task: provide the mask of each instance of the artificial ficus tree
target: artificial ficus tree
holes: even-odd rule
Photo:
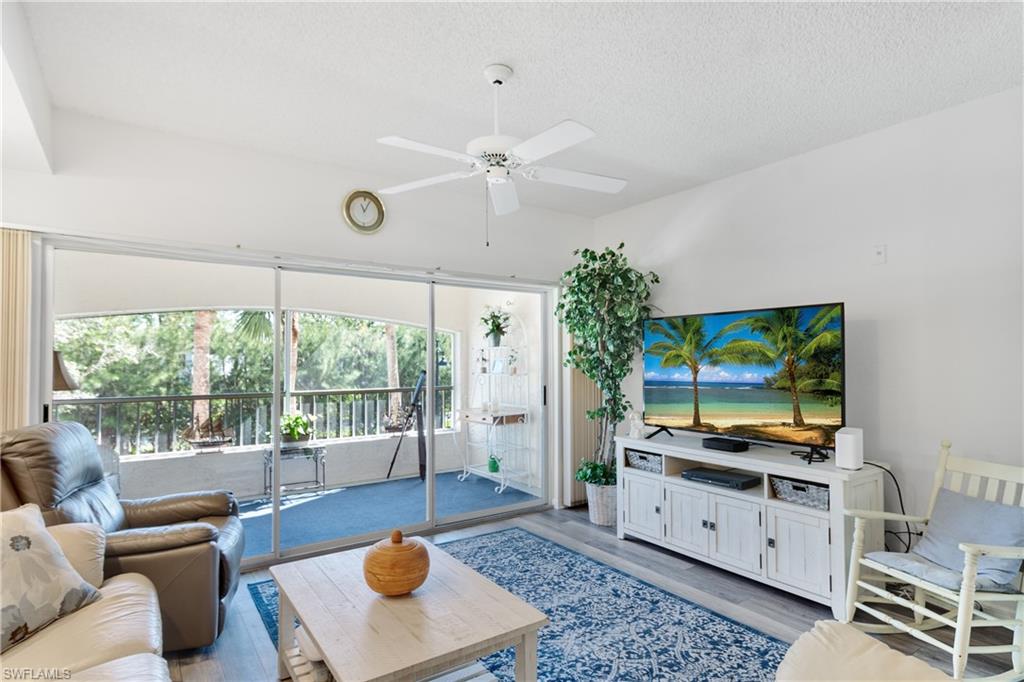
[[[631,373],[633,357],[642,346],[644,321],[650,316],[651,307],[648,303],[652,285],[661,281],[654,272],[643,273],[631,267],[623,252],[624,242],[616,248],[606,247],[601,253],[591,249],[576,250],[573,254],[579,257],[579,262],[562,275],[563,290],[555,314],[573,338],[573,346],[567,354],[564,364],[579,370],[597,385],[603,396],[602,406],[587,412],[588,419],[599,421],[599,438],[594,460],[610,468],[613,459],[612,442],[615,427],[623,420],[630,405],[621,388],[623,380]]]

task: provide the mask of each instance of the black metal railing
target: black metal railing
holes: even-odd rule
[[[184,436],[184,432],[195,425],[197,415],[205,414],[232,432],[230,446],[269,444],[271,437],[271,408],[274,394],[267,392],[196,395],[78,398],[53,400],[53,420],[77,421],[85,425],[100,444],[110,446],[123,455],[168,452],[194,449]],[[413,388],[391,388],[292,391],[290,403],[283,411],[315,415],[314,438],[349,438],[379,435],[396,429],[389,422],[391,396],[399,394],[403,410],[411,399]],[[434,428],[451,428],[454,422],[453,386],[443,386],[436,389]]]

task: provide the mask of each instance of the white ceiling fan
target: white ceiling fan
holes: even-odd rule
[[[498,90],[512,75],[512,69],[505,65],[493,64],[485,67],[484,74],[494,90],[494,134],[473,139],[467,145],[465,153],[441,148],[396,136],[378,138],[379,143],[452,159],[468,165],[465,169],[381,189],[379,194],[394,194],[446,182],[485,174],[489,193],[496,216],[515,212],[519,205],[513,174],[530,180],[613,194],[622,190],[627,185],[627,180],[595,174],[537,165],[537,161],[594,137],[595,132],[586,126],[573,120],[566,120],[525,141],[500,133],[498,110]]]

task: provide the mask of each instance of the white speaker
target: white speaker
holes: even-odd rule
[[[855,427],[843,427],[836,432],[835,439],[835,448],[836,466],[843,469],[858,470],[863,467],[864,460],[863,453],[863,430]]]

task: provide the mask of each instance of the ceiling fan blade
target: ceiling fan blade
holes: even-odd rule
[[[488,189],[495,215],[504,215],[512,213],[519,209],[519,203],[516,189],[514,183],[510,180],[506,180],[501,182],[489,182]]]
[[[472,164],[478,164],[479,160],[473,156],[460,152],[445,149],[397,136],[388,136],[386,137],[378,138],[377,142],[387,145],[428,154],[444,157]]]
[[[483,170],[473,170],[471,171],[458,171],[444,174],[385,188],[378,190],[378,193],[384,195],[395,194],[411,190],[455,180],[471,177],[480,174]]]
[[[626,180],[607,176],[557,168],[538,166],[531,166],[523,171],[523,176],[531,180],[573,187],[593,191],[614,194],[622,190],[627,184]]]
[[[585,125],[572,120],[565,120],[540,133],[520,143],[508,151],[524,163],[531,163],[580,143],[594,137],[596,133]]]

